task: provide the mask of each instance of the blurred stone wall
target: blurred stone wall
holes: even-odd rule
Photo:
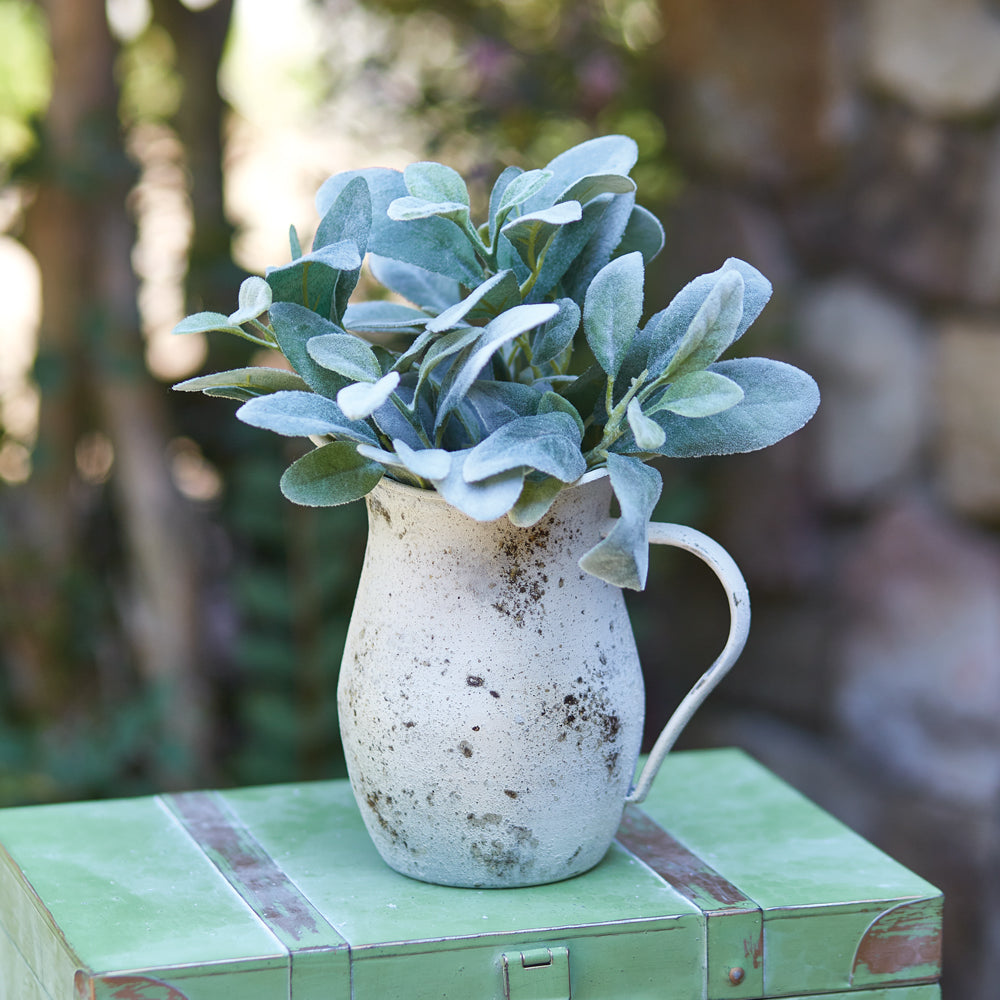
[[[746,655],[688,741],[741,745],[866,836],[946,891],[946,997],[995,1000],[1000,942],[1000,402],[1000,2],[955,0],[660,0],[665,29],[660,109],[687,181],[670,219],[661,279],[672,290],[733,254],[749,260],[771,278],[777,291],[746,352],[787,358],[814,374],[824,395],[819,414],[804,431],[769,451],[707,464],[713,508],[708,526],[742,564],[749,583],[756,618]],[[712,588],[708,578],[674,601],[672,617],[689,622],[699,587]]]

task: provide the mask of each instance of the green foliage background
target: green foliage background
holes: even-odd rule
[[[336,728],[335,679],[364,544],[364,508],[359,504],[332,510],[296,509],[281,497],[275,484],[297,447],[237,423],[221,402],[174,394],[148,373],[136,373],[148,393],[164,397],[171,440],[193,441],[224,486],[217,499],[190,501],[200,525],[201,690],[189,707],[207,712],[211,730],[207,749],[194,753],[178,725],[178,693],[145,677],[129,635],[129,542],[113,480],[73,484],[83,498],[75,549],[54,565],[18,531],[18,511],[31,506],[34,478],[1,486],[0,582],[0,804],[137,793],[159,787],[283,781],[341,774],[342,765]],[[666,137],[653,100],[657,17],[654,5],[628,0],[611,3],[493,2],[435,5],[377,0],[361,5],[333,0],[311,6],[330,32],[315,57],[288,81],[306,115],[329,129],[332,110],[347,93],[361,110],[340,126],[363,141],[366,104],[396,119],[415,156],[453,160],[472,179],[473,197],[483,199],[503,160],[533,167],[588,136],[621,130],[638,139],[640,159],[633,173],[652,211],[668,203],[679,182],[665,156]],[[162,0],[143,29],[117,40],[113,61],[119,101],[104,110],[105,156],[129,165],[128,144],[137,127],[154,123],[184,139],[185,101],[220,101],[222,135],[232,114],[221,94],[192,93],[191,66],[212,80],[216,75],[187,26],[214,15],[215,32],[234,30],[220,1],[199,16],[176,0]],[[59,169],[46,139],[52,64],[46,6],[21,0],[1,0],[0,25],[10,42],[0,63],[0,180],[23,207]],[[199,215],[197,148],[187,148],[195,211],[187,281],[190,308],[228,309],[244,272],[233,264],[234,222]],[[380,33],[384,43],[348,74],[336,25],[345,17]],[[214,340],[203,371],[253,363],[253,345]],[[24,645],[45,650],[32,669],[39,690],[29,695],[15,663]],[[442,38],[456,56],[439,66],[432,51],[414,53],[414,44],[432,48]],[[40,350],[32,380],[45,395],[50,362]],[[92,332],[77,331],[87,352],[101,351],[100,319]],[[85,403],[77,415],[79,436],[96,425]],[[406,89],[385,86],[403,64],[410,67]],[[20,236],[23,216],[14,211],[7,222],[10,235]],[[36,468],[47,442],[26,442]],[[16,442],[0,420],[0,446]],[[676,487],[664,502],[676,504],[685,491]]]

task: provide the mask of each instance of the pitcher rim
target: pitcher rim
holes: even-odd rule
[[[430,502],[440,503],[457,510],[450,502],[435,489],[426,489],[398,481],[386,473],[365,497],[366,501],[379,489],[397,491],[402,495],[409,495],[418,496]],[[571,483],[565,484],[564,490],[570,490],[605,478],[609,471],[605,468],[597,468],[589,470],[576,480]],[[507,516],[505,514],[493,520],[501,520]]]

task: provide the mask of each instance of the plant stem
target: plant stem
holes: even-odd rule
[[[467,218],[461,227],[471,244],[474,252],[478,260],[489,273],[496,264],[490,249],[484,243],[478,232],[472,224],[471,219]]]
[[[471,440],[476,441],[476,435],[463,416],[460,410],[456,409],[450,409],[446,415],[436,433],[435,438],[435,447],[440,448],[442,444],[444,435],[446,431],[448,420],[452,418],[457,419]]]
[[[409,484],[421,489],[429,489],[429,483],[421,477],[404,468],[397,466],[393,466],[390,478]]]
[[[546,257],[547,252],[553,241],[554,236],[550,238],[536,258],[534,256],[534,247],[532,242],[531,246],[532,256],[531,273],[519,289],[522,300],[531,292],[538,278]]]
[[[630,387],[617,405],[611,406],[613,387],[613,381],[609,376],[607,394],[607,407],[609,414],[600,442],[585,455],[589,466],[592,457],[598,461],[604,460],[611,445],[621,437],[624,432],[621,426],[623,420],[626,416],[629,403],[634,399],[648,374],[648,370],[644,370],[640,375],[632,379]]]
[[[519,352],[523,355],[525,365],[531,372],[534,380],[540,379],[542,373],[540,368],[533,363],[531,345],[527,332],[518,336],[514,341],[514,349],[510,354],[508,366],[513,374],[513,366],[514,360]]]
[[[254,344],[267,349],[272,349],[277,346],[275,341],[271,340],[266,340],[253,334],[248,331],[240,328],[237,334],[236,328],[230,328],[233,333]]]
[[[644,403],[659,390],[669,385],[672,379],[664,376],[660,376],[643,389],[639,396],[640,403]]]
[[[271,327],[260,322],[259,318],[254,318],[250,320],[250,325],[261,331],[264,335],[264,339],[270,347],[277,347],[277,340]]]
[[[394,391],[389,398],[414,430],[421,442],[428,448],[434,447],[419,421],[416,412],[416,405],[412,412]],[[413,402],[416,404],[416,397]]]

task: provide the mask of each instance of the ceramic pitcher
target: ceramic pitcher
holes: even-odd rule
[[[644,723],[644,685],[622,591],[581,570],[577,560],[609,530],[610,484],[602,475],[562,492],[548,514],[532,528],[518,528],[505,518],[485,523],[472,520],[434,493],[384,479],[368,497],[369,539],[340,674],[337,704],[349,775],[366,826],[382,858],[400,873],[438,884],[474,887],[520,886],[557,881],[585,871],[599,862],[613,841],[625,803],[641,801],[680,729],[741,652],[749,624],[749,601],[741,573],[723,549],[704,535],[679,525],[650,524],[649,541],[691,550],[709,564],[728,590],[732,625],[724,651],[680,705],[657,742],[642,775],[633,783]]]

